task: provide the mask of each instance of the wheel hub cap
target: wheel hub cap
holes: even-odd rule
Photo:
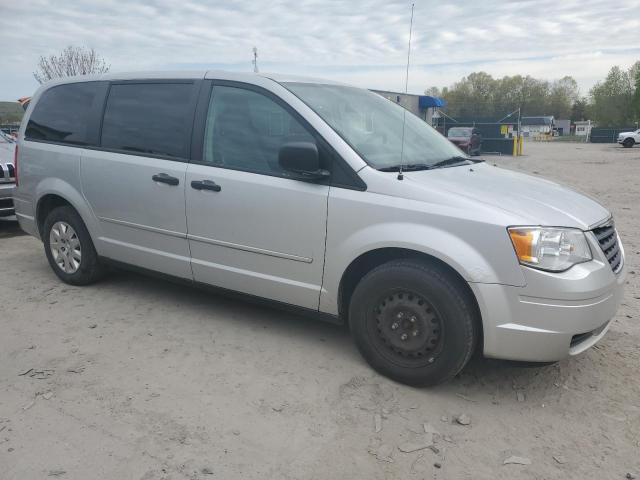
[[[78,270],[81,264],[82,254],[80,242],[76,232],[67,222],[59,221],[54,224],[51,229],[49,239],[50,248],[53,259],[56,265],[65,273],[72,274]]]
[[[377,328],[379,337],[386,346],[398,355],[409,358],[432,357],[440,343],[441,335],[441,323],[436,313],[428,302],[420,296],[411,293],[401,292],[388,297],[382,300],[376,309]]]

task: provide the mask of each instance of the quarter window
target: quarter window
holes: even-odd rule
[[[110,89],[103,121],[101,145],[105,148],[155,155],[182,158],[186,158],[190,127],[191,108],[190,101],[193,89],[193,83],[139,83],[135,84],[113,84]]]
[[[27,139],[71,144],[84,145],[89,144],[88,133],[89,118],[92,105],[100,89],[99,82],[83,82],[66,84],[53,87],[45,91],[37,102],[27,124],[25,135]]]
[[[236,87],[215,86],[211,98],[205,129],[204,162],[213,165],[258,173],[273,175],[285,175],[278,162],[279,150],[283,144],[290,142],[315,142],[313,136],[285,109],[266,96],[254,91]]]

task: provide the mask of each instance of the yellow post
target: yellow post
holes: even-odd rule
[[[517,156],[517,150],[518,140],[517,136],[513,136],[513,145],[512,156]]]
[[[523,155],[524,136],[523,135],[519,135],[519,142],[518,155]]]

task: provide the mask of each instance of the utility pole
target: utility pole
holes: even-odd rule
[[[258,65],[257,61],[258,55],[257,47],[253,47],[253,57],[252,63],[254,67],[254,73],[258,73],[259,71],[258,69]]]

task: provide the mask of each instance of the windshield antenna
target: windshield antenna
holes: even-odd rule
[[[407,59],[406,71],[405,80],[405,96],[408,92],[408,82],[410,61],[410,57],[412,34],[412,28],[414,12],[414,3],[412,3],[411,8],[411,15],[408,46]],[[403,109],[403,121],[402,130],[401,151],[400,162],[397,179],[399,180],[403,180],[403,164],[404,142],[405,133],[406,115],[406,108],[402,107]]]

